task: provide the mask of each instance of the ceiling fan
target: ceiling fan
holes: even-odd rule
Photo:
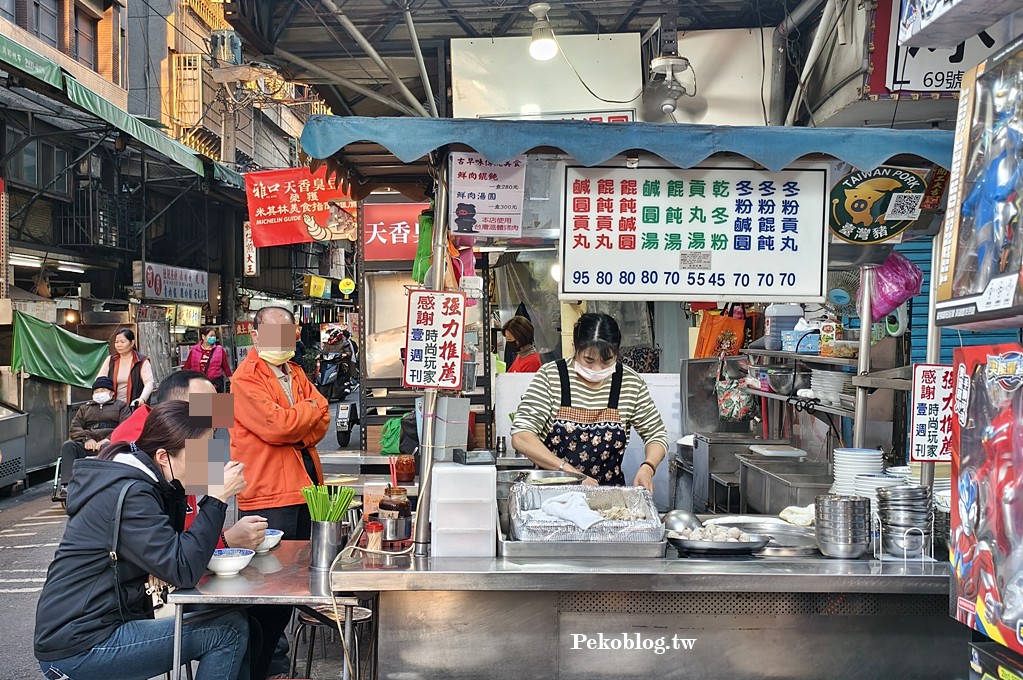
[[[649,55],[648,73],[642,96],[643,119],[649,122],[697,122],[707,110],[707,103],[702,98],[698,99],[696,73],[689,59],[678,53],[678,16],[674,13],[667,13],[660,19],[655,33],[644,45],[644,53]],[[677,111],[683,115],[684,121],[678,120],[675,115]]]

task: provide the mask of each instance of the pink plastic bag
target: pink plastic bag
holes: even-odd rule
[[[881,321],[909,299],[920,293],[923,277],[922,271],[903,255],[893,250],[883,264],[874,271],[874,288],[871,302],[873,322]]]

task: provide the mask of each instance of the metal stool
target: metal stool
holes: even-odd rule
[[[294,630],[291,643],[292,655],[289,677],[295,678],[297,662],[298,641],[302,630],[308,630],[308,638],[305,670],[302,677],[308,678],[310,675],[317,628],[328,628],[335,631],[337,623],[344,624],[344,613],[343,600],[338,600],[338,613],[340,621],[336,618],[332,607],[317,607],[316,611],[321,615],[332,621],[332,626],[301,610],[297,610]],[[343,655],[351,653],[352,657],[351,663],[357,678],[360,674],[360,662],[358,626],[363,626],[371,621],[373,614],[370,609],[359,606],[354,606],[354,601],[350,600],[345,603],[352,608],[352,623],[356,633],[352,636],[354,649],[348,650],[343,648]],[[326,658],[326,651],[325,640],[321,638],[322,657]],[[343,663],[348,661],[343,658]]]
[[[186,675],[187,680],[193,680],[192,666],[190,661],[182,664],[185,669]],[[169,671],[162,676],[167,680],[172,680],[172,671]]]

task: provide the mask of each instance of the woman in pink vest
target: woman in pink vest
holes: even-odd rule
[[[211,327],[203,327],[200,331],[201,341],[192,347],[188,357],[182,367],[185,370],[192,370],[203,374],[214,384],[218,392],[222,393],[226,392],[226,379],[231,377],[232,373],[226,350],[218,342],[218,337],[215,329]]]

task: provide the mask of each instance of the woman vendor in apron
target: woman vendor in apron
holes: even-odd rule
[[[630,484],[642,486],[653,492],[654,473],[667,453],[667,433],[662,419],[653,402],[646,384],[639,374],[618,362],[621,334],[617,321],[605,314],[586,313],[580,317],[573,330],[575,353],[571,361],[561,360],[542,366],[526,391],[515,414],[512,438],[513,447],[543,469],[577,472],[586,475],[585,484],[615,486],[627,484],[621,465],[632,427],[636,428],[645,443],[645,457]]]

